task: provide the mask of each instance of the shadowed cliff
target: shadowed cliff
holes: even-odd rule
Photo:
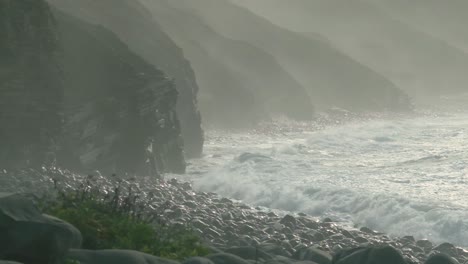
[[[44,165],[55,165],[78,171],[100,170],[104,173],[135,173],[156,175],[163,172],[183,172],[185,169],[179,123],[176,112],[177,91],[172,80],[133,53],[112,33],[101,27],[91,25],[55,10],[51,11],[43,0],[0,1],[3,12],[0,22],[2,60],[15,67],[2,67],[0,82],[1,102],[0,106],[2,143],[0,167],[5,168],[34,167]]]
[[[179,94],[177,105],[177,112],[181,122],[182,134],[184,141],[185,153],[187,157],[197,157],[201,155],[203,146],[203,132],[201,128],[201,119],[197,104],[198,86],[190,63],[186,60],[182,51],[161,29],[159,25],[153,19],[151,15],[138,1],[128,0],[102,0],[98,1],[90,0],[47,0],[61,10],[94,24],[99,24],[112,31],[134,51],[140,56],[175,79],[175,83]]]

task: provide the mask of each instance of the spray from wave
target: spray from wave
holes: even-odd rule
[[[195,189],[214,192],[255,205],[292,212],[302,212],[319,217],[330,217],[348,226],[365,226],[394,235],[413,235],[419,238],[427,238],[438,242],[447,241],[468,247],[468,202],[464,193],[468,186],[467,168],[468,163],[467,140],[468,118],[458,116],[450,118],[435,119],[422,118],[403,121],[379,121],[346,125],[308,134],[292,133],[279,137],[269,137],[254,134],[230,135],[219,141],[213,140],[207,149],[212,157],[192,166],[192,170],[204,162],[210,161],[198,175],[191,175]]]

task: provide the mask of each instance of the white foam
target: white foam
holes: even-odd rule
[[[468,247],[468,200],[465,193],[468,188],[468,119],[466,115],[440,118],[423,118],[401,121],[379,121],[346,125],[308,134],[291,133],[286,136],[269,136],[248,134],[218,135],[209,135],[206,151],[208,158],[193,162],[188,171],[197,171],[196,175],[187,175],[193,180],[195,189],[214,192],[255,205],[296,212],[304,212],[320,217],[331,217],[346,224],[356,224],[369,227],[395,235],[413,235],[419,238],[428,238],[438,242],[447,241]]]

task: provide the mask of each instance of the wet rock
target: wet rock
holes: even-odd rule
[[[248,246],[246,247],[232,247],[225,250],[226,253],[229,253],[240,257],[247,260],[263,261],[267,261],[273,259],[273,257],[258,247],[254,247]]]
[[[63,259],[68,249],[80,247],[82,240],[81,233],[73,226],[61,220],[51,216],[41,214],[30,197],[24,194],[5,194],[0,193],[0,234],[2,234],[0,242],[0,257],[7,259],[22,262],[26,264],[31,264],[52,263]]]
[[[259,247],[260,248],[265,252],[271,255],[278,255],[286,257],[291,257],[291,253],[282,247],[277,244],[269,243],[262,243],[264,244],[260,244]]]
[[[363,237],[358,236],[354,238],[355,241],[359,243],[365,243],[369,242],[368,239],[367,239]]]
[[[314,247],[308,247],[310,248],[301,249],[295,252],[293,256],[294,259],[304,261],[312,261],[317,263],[318,264],[331,264],[332,258],[330,254],[324,251],[318,249]]]
[[[286,225],[286,226],[295,227],[297,223],[296,218],[294,218],[294,217],[290,215],[287,215],[283,217],[280,221],[280,223]]]
[[[373,234],[373,235],[377,234],[377,232],[367,227],[363,227],[359,229],[361,230],[360,231],[367,234]]]
[[[215,264],[249,264],[249,262],[235,255],[227,253],[216,253],[218,254],[213,254],[206,257],[206,258],[210,260]]]
[[[401,241],[403,241],[407,243],[411,243],[412,244],[416,242],[415,238],[412,236],[405,236],[401,238]]]
[[[456,247],[453,244],[449,243],[442,243],[434,248],[433,250],[437,251],[437,252],[445,254],[452,257],[457,258],[458,256],[458,251]]]
[[[345,230],[341,230],[341,234],[347,238],[354,238],[354,237],[349,231]]]
[[[193,257],[188,259],[181,263],[184,264],[215,264],[212,261],[206,258],[200,257]]]
[[[435,254],[431,256],[423,263],[428,264],[458,264],[458,261],[455,259],[447,255],[443,254]]]
[[[178,262],[171,260],[165,259],[147,254],[131,250],[97,250],[97,251],[77,249],[72,249],[69,253],[67,257],[72,260],[80,261],[80,263],[91,264],[101,264],[105,263],[120,264],[178,264]]]
[[[407,264],[405,260],[401,254],[395,249],[386,245],[385,247],[369,248],[357,248],[346,251],[341,252],[335,255],[333,259],[333,264],[370,264],[374,263],[385,264]]]

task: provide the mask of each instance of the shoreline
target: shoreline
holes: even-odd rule
[[[318,220],[305,214],[283,215],[277,214],[272,211],[267,212],[262,208],[255,208],[241,202],[222,197],[215,193],[197,192],[193,190],[190,183],[174,179],[163,181],[148,177],[135,177],[124,179],[117,177],[109,178],[96,174],[93,178],[99,185],[108,188],[119,181],[126,187],[138,188],[143,199],[153,208],[150,213],[158,212],[163,219],[172,225],[190,226],[209,246],[223,250],[235,247],[257,247],[268,253],[273,251],[277,255],[289,258],[299,250],[313,246],[328,253],[333,254],[345,249],[366,246],[376,246],[389,245],[399,249],[406,258],[416,263],[421,263],[433,252],[442,252],[455,258],[461,263],[468,261],[468,251],[448,243],[437,245],[428,240],[415,240],[413,236],[391,237],[364,227],[359,230],[346,229],[331,219]],[[68,189],[76,189],[87,176],[74,174],[65,170],[52,169],[40,171],[26,170],[16,173],[0,172],[0,191],[32,192],[38,195],[54,188],[54,182]]]

